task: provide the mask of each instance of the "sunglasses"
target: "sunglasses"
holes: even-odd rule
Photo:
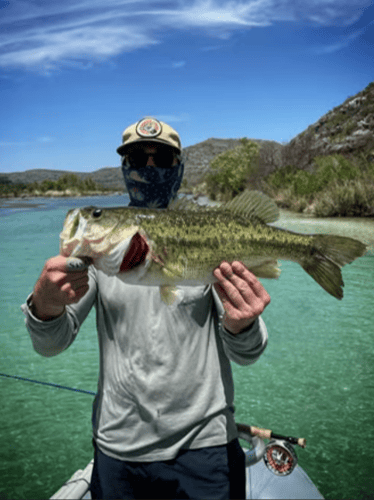
[[[147,153],[141,149],[135,149],[126,153],[131,166],[137,168],[146,166],[149,157],[152,157],[154,163],[156,167],[168,168],[173,166],[174,158],[174,153],[171,149],[167,148],[160,148],[158,147],[156,153]]]

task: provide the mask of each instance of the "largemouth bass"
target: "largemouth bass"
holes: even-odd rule
[[[259,278],[277,278],[280,273],[276,259],[296,261],[327,292],[338,299],[343,297],[343,283],[341,267],[364,254],[367,247],[359,241],[345,237],[330,235],[304,235],[274,227],[268,224],[276,221],[279,216],[278,208],[271,199],[257,191],[246,191],[221,207],[199,207],[182,202],[168,209],[143,209],[126,207],[110,208],[89,207],[69,210],[60,237],[60,254],[66,257],[91,258],[94,266],[108,275],[118,277],[128,283],[151,286],[160,286],[162,292],[176,286],[210,284],[216,280],[211,272],[224,260],[229,261],[240,260]]]

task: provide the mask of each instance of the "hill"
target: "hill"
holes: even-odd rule
[[[340,154],[348,157],[357,156],[363,153],[365,157],[371,157],[374,161],[374,81],[362,91],[357,94],[346,99],[341,105],[334,108],[283,147],[282,154],[282,165],[294,165],[302,169],[311,169],[314,157]]]
[[[201,182],[206,173],[209,171],[210,163],[217,155],[224,152],[229,149],[233,149],[240,144],[240,139],[223,139],[211,138],[195,145],[184,148],[186,157],[185,166],[185,179],[189,185],[194,186]],[[263,177],[277,168],[281,166],[283,145],[275,141],[262,140],[258,139],[249,139],[260,146],[260,156],[259,177]]]
[[[120,168],[104,167],[104,168],[91,172],[76,172],[64,170],[33,169],[22,172],[17,172],[2,174],[0,174],[0,183],[27,184],[37,182],[42,182],[45,180],[57,181],[62,175],[69,173],[73,173],[83,180],[90,178],[102,186],[107,189],[111,189],[115,191],[122,191],[126,188]]]

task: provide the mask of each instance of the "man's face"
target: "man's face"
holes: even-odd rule
[[[176,197],[183,175],[184,167],[180,157],[176,149],[171,146],[153,141],[149,140],[135,143],[128,146],[122,159],[122,170],[125,182],[130,198],[130,206],[161,208],[166,208],[172,199]]]
[[[178,165],[178,160],[173,148],[169,147],[170,146],[154,143],[145,143],[141,144],[136,144],[128,149],[125,157],[133,168],[141,168],[146,166],[166,168]]]

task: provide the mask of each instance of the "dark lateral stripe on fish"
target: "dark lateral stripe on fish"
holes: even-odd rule
[[[148,244],[144,237],[143,237],[138,233],[136,233],[131,240],[130,247],[124,258],[120,267],[120,272],[124,272],[139,264],[140,264],[144,261],[149,250]]]

